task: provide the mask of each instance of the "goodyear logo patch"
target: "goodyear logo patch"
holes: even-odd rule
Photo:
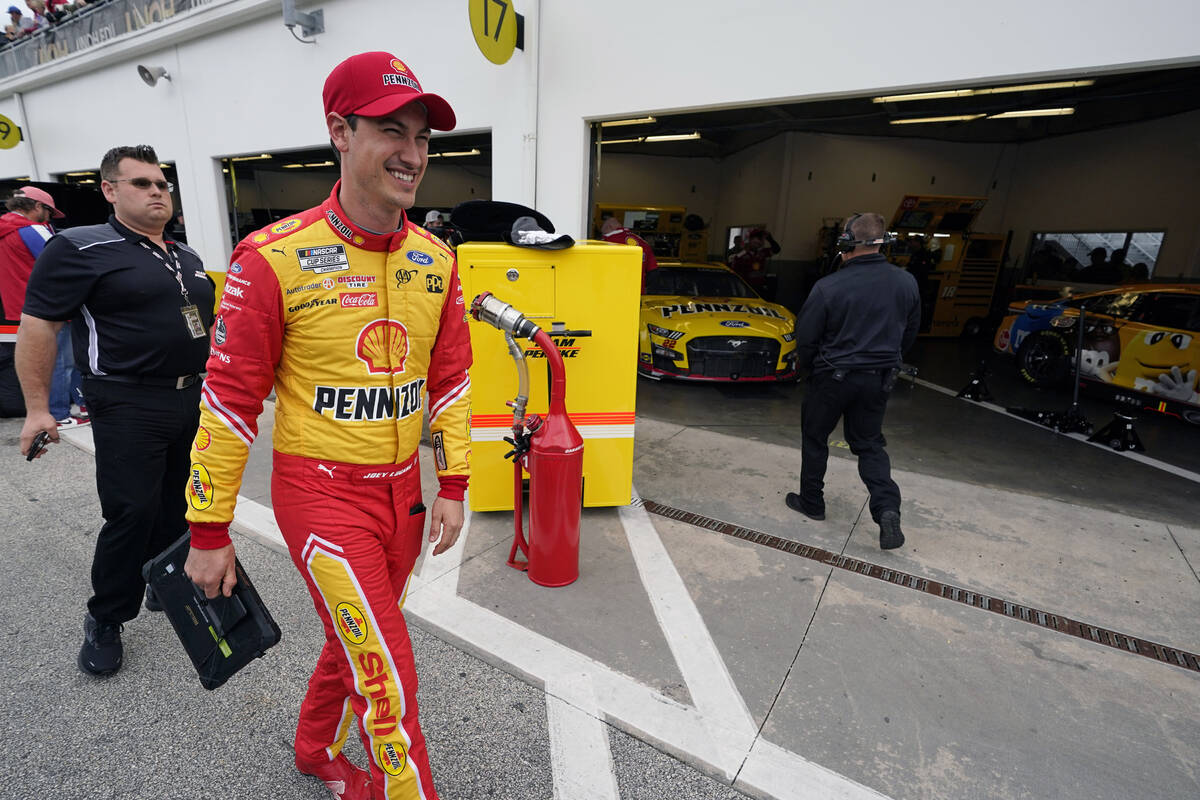
[[[193,463],[191,467],[188,496],[191,507],[197,510],[205,510],[211,507],[214,501],[214,495],[211,477],[206,467],[199,463]]]
[[[349,269],[349,262],[344,245],[337,244],[313,247],[297,248],[296,253],[301,269],[319,274],[336,271],[341,271]]]
[[[397,776],[402,772],[406,764],[406,753],[402,744],[386,742],[379,745],[377,752],[377,763],[388,775]]]
[[[366,640],[369,628],[365,617],[357,607],[349,603],[342,602],[336,606],[333,616],[335,625],[343,639],[352,644],[359,645],[363,644]]]
[[[433,263],[433,259],[429,254],[414,250],[410,250],[405,253],[405,257],[413,263],[423,266],[428,266]]]

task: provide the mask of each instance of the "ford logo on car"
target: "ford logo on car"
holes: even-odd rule
[[[726,320],[719,323],[722,326],[730,328],[742,328],[749,327],[749,323],[742,320]]]
[[[422,252],[410,250],[405,253],[405,256],[413,263],[424,266],[430,266],[433,262],[433,258],[429,255]]]

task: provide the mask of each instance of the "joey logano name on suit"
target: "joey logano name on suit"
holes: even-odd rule
[[[422,410],[422,398],[425,379],[421,378],[396,386],[353,387],[315,386],[313,408],[318,414],[329,415],[340,421],[370,421],[388,419],[403,419]]]
[[[669,318],[676,313],[684,315],[705,312],[745,313],[761,316],[784,319],[784,316],[772,308],[760,306],[754,306],[737,303],[689,303],[687,304],[675,304],[662,307],[661,311],[663,318]]]

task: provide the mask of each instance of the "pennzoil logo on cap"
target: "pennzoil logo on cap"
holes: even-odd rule
[[[364,616],[360,610],[352,604],[343,602],[338,604],[335,608],[334,617],[334,622],[341,636],[347,641],[356,645],[361,645],[367,640],[368,626]]]

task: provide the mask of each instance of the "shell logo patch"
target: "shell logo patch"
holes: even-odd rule
[[[195,446],[198,451],[204,451],[211,443],[211,435],[207,429],[203,426],[200,426],[197,431],[195,442]]]
[[[365,242],[365,238],[358,234],[353,235],[353,242],[357,245],[361,245]]]
[[[293,229],[301,224],[301,220],[297,218],[292,218],[276,224],[270,229],[273,234],[281,234]]]
[[[343,639],[355,645],[360,645],[365,642],[368,634],[368,625],[364,616],[358,608],[351,604],[343,602],[338,604],[335,608],[333,616],[334,623]]]
[[[212,506],[214,501],[214,495],[211,476],[206,468],[201,463],[192,463],[188,488],[188,497],[190,506],[196,510],[205,510]]]
[[[397,59],[393,59],[390,63],[391,63],[392,68],[401,73],[407,73],[408,71],[406,66],[401,60]]]
[[[397,776],[403,771],[407,760],[406,753],[402,745],[386,742],[377,747],[377,763],[388,775]]]
[[[379,319],[368,324],[358,333],[355,356],[366,365],[369,374],[399,374],[405,372],[405,363],[409,349],[407,329],[401,322],[389,319]]]
[[[627,237],[625,243],[628,245],[632,245],[637,246],[638,244],[637,240],[632,237]]]
[[[253,237],[253,241],[257,243],[263,243],[267,241],[271,236],[267,233],[260,232]]]

